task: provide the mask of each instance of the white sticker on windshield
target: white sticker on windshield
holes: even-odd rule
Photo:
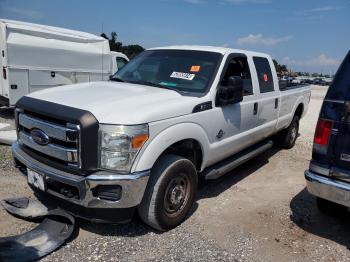
[[[193,80],[195,76],[195,74],[186,73],[180,72],[173,72],[170,77],[173,78],[183,79],[188,80]]]

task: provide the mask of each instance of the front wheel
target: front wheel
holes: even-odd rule
[[[193,204],[196,193],[198,181],[196,169],[192,162],[189,160],[176,155],[165,155],[159,159],[151,171],[151,175],[142,201],[138,208],[139,215],[144,222],[154,228],[161,231],[165,231],[175,227],[182,223],[185,219],[190,209]]]

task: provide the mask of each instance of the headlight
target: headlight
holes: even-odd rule
[[[148,125],[125,126],[123,125],[107,125],[101,124],[99,130],[99,147],[100,155],[99,164],[100,168],[105,169],[118,171],[123,172],[130,172],[131,167],[135,159],[137,154],[141,148],[144,143],[148,140]]]

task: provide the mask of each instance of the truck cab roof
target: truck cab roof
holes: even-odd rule
[[[226,47],[206,46],[196,45],[174,45],[172,46],[168,46],[152,48],[148,49],[149,50],[189,50],[198,51],[213,52],[220,53],[223,55],[231,53],[243,53],[250,56],[270,57],[268,54],[257,52],[239,49],[235,49]]]

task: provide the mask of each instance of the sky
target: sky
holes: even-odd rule
[[[350,48],[350,0],[200,0],[129,0],[125,1],[113,0],[61,0],[57,1],[41,0],[0,0],[0,18],[18,20],[56,26],[99,34],[103,31],[108,34],[113,31],[117,32],[118,40],[126,44],[139,44],[146,48],[178,44],[212,45],[251,50],[269,53],[280,63],[285,64],[293,70],[333,74]]]

